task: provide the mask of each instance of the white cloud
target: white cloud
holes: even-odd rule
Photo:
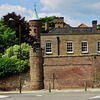
[[[25,8],[18,5],[15,6],[7,4],[3,4],[5,5],[0,6],[0,17],[2,17],[8,13],[15,12],[16,14],[20,14],[23,18],[24,16],[26,20],[28,20],[32,19],[33,13],[33,12],[30,8],[29,10]],[[64,17],[66,23],[71,25],[72,26],[78,26],[80,24],[80,20],[75,20],[69,17],[70,16],[67,17],[64,15],[60,13],[39,13],[38,16],[42,18],[48,16],[48,17],[51,16]]]
[[[40,13],[37,15],[41,18],[48,16],[47,17],[51,16],[55,16],[60,17],[63,15],[60,13]]]
[[[81,21],[77,19],[73,19],[69,17],[65,17],[65,22],[71,26],[75,27],[79,26],[82,22]]]
[[[94,15],[92,14],[96,15],[99,14],[100,15],[99,9],[100,7],[100,1],[98,0],[40,0],[40,1],[43,5],[43,6],[42,10],[45,11],[59,12],[64,13],[68,15],[76,14],[77,15],[92,15],[90,14]]]
[[[99,12],[100,6],[100,2],[96,2],[96,3],[89,5],[85,6],[89,9],[87,10],[91,12],[89,13],[96,14],[98,14],[100,17],[100,10]],[[93,13],[93,12],[94,12],[95,13]]]
[[[57,3],[58,5],[60,0],[40,0],[40,2],[45,6],[41,9],[44,10],[50,10],[48,11],[52,10],[56,10],[57,8]]]
[[[70,10],[74,9],[73,10],[76,8],[73,9],[74,5],[75,7],[75,3],[76,3],[81,0],[40,0],[40,1],[43,5],[43,6],[42,10],[55,11],[62,11],[60,10],[68,12]]]
[[[72,19],[71,17],[63,15],[60,13],[41,13],[37,14],[40,15],[38,16],[42,18],[47,16],[47,17],[51,16],[64,17],[64,21],[71,26],[76,27],[81,24],[81,21],[77,19]]]
[[[99,2],[86,6],[89,8],[97,10],[100,8],[100,2]]]
[[[7,14],[13,12],[17,13],[15,14],[20,14],[21,16],[26,18],[26,20],[28,20],[32,18],[33,12],[30,8],[29,10],[25,8],[18,5],[15,6],[7,4],[3,4],[5,5],[0,6],[0,17],[2,17]]]

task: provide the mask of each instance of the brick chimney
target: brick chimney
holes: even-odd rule
[[[49,22],[45,22],[45,31],[49,31]]]
[[[95,21],[92,21],[92,27],[96,29],[97,29],[97,20],[93,20]]]

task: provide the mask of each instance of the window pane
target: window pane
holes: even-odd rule
[[[100,52],[100,42],[98,40],[97,44],[98,42],[98,52]]]
[[[67,53],[72,53],[73,51],[73,43],[71,42],[67,42]]]
[[[46,45],[46,53],[52,53],[52,44],[49,42],[47,42]]]
[[[86,53],[87,51],[87,42],[81,42],[81,48],[83,53]]]

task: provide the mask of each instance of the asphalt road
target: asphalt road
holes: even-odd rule
[[[42,93],[32,94],[34,93],[26,94],[7,94],[9,93],[4,94],[0,94],[0,100],[100,100],[100,92],[68,92],[64,93]]]

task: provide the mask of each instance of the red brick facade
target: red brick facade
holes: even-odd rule
[[[44,62],[43,66],[44,78],[42,76],[44,83],[44,89],[48,89],[49,87],[49,83],[51,83],[51,88],[54,89],[59,89],[76,88],[84,88],[84,82],[88,82],[87,83],[88,88],[94,86],[98,87],[100,82],[100,56],[75,56],[71,57],[65,56],[67,57],[44,57]],[[0,90],[14,90],[19,89],[19,77],[18,75],[14,75],[14,76],[0,80]],[[22,84],[22,90],[30,90],[30,72],[26,73],[21,74]],[[35,82],[35,80],[32,81]]]
[[[49,84],[50,83],[51,83],[51,87],[55,89],[66,88],[80,88],[84,87],[84,82],[87,82],[87,86],[90,87],[94,86],[94,82],[97,77],[95,77],[97,74],[97,72],[95,72],[95,68],[99,68],[100,62],[99,63],[100,59],[100,57],[99,56],[95,58],[94,56],[81,56],[77,57],[73,56],[74,57],[69,57],[65,56],[67,57],[45,57],[44,60],[44,88],[48,88]]]

